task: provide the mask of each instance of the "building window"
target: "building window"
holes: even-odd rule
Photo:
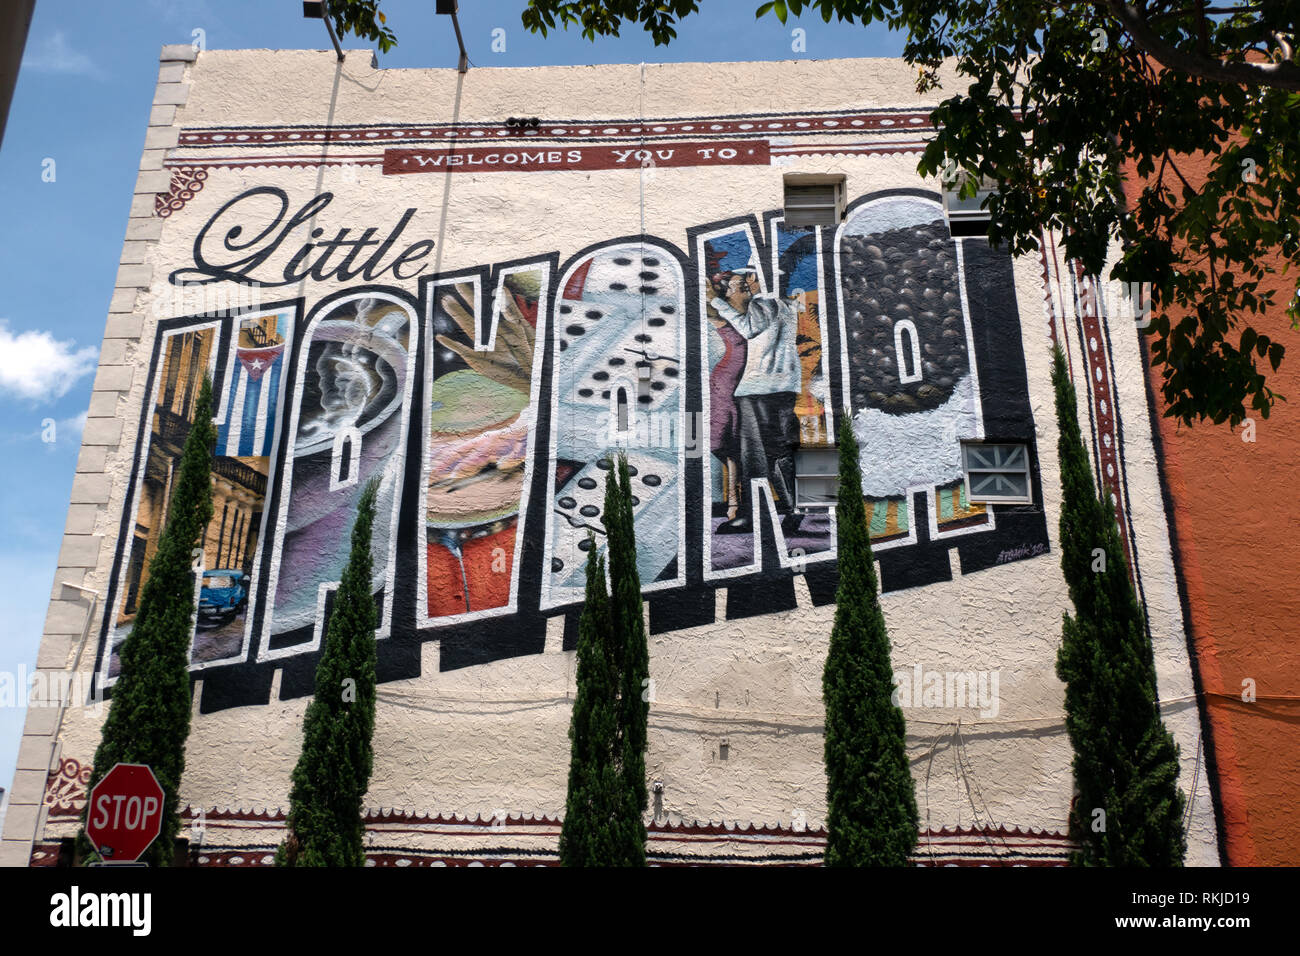
[[[815,226],[837,227],[843,218],[844,206],[844,176],[789,175],[784,178],[784,210],[785,226],[792,228]]]
[[[838,454],[835,448],[823,449],[800,449],[796,451],[795,468],[795,506],[801,508],[825,508],[836,503],[837,497],[838,471]]]
[[[945,182],[943,188],[943,209],[953,237],[986,235],[991,216],[989,210],[982,208],[984,201],[996,190],[996,183],[990,179],[982,178],[974,195],[968,198],[961,198],[962,189],[968,177],[962,172],[950,182]]]
[[[969,443],[963,445],[963,460],[968,500],[975,503],[1030,503],[1032,499],[1029,469],[1029,448],[1023,444],[983,444]]]

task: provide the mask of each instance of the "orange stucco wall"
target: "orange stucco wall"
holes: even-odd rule
[[[1227,861],[1233,865],[1300,865],[1300,819],[1295,812],[1300,793],[1300,547],[1300,339],[1285,313],[1285,303],[1296,294],[1295,275],[1271,277],[1277,306],[1249,323],[1258,331],[1288,346],[1279,371],[1268,376],[1269,386],[1289,401],[1277,403],[1268,419],[1253,415],[1254,441],[1250,441],[1250,422],[1234,429],[1206,422],[1189,428],[1163,416],[1158,423],[1160,450],[1189,615],[1188,624],[1209,722],[1214,769],[1220,795]],[[1200,182],[1208,169],[1208,157],[1191,157],[1179,163],[1184,174]],[[1160,371],[1151,368],[1147,351],[1148,378],[1160,413],[1167,407],[1159,398]],[[1242,700],[1245,680],[1254,680],[1256,701]]]

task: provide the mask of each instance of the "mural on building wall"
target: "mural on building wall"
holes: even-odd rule
[[[681,583],[684,535],[682,511],[684,322],[685,296],[684,275],[675,255],[666,248],[646,242],[612,244],[578,261],[565,273],[555,316],[553,458],[548,497],[553,509],[548,535],[544,605],[554,607],[582,600],[590,531],[598,554],[603,551],[605,482],[612,466],[611,450],[624,449],[628,458],[638,555],[638,572],[645,592]]]
[[[380,478],[373,587],[381,608],[381,680],[418,675],[422,642],[442,639],[442,667],[458,667],[542,650],[550,618],[563,615],[566,648],[575,637],[590,531],[601,548],[604,487],[614,453],[626,450],[632,470],[639,567],[654,633],[796,608],[792,575],[804,574],[814,603],[834,601],[834,514],[799,490],[799,455],[827,449],[841,409],[847,408],[860,443],[869,521],[887,591],[949,579],[954,549],[964,574],[1048,550],[1042,507],[974,504],[965,499],[960,442],[992,433],[1032,443],[1033,433],[1009,257],[981,243],[951,238],[934,195],[898,190],[859,199],[838,229],[787,229],[778,211],[703,224],[687,231],[687,254],[662,237],[613,238],[578,252],[561,268],[558,254],[421,276],[418,294],[372,284],[244,315],[166,320],[157,335],[154,404],[137,465],[138,505],[125,522],[113,580],[115,614],[101,646],[102,674],[111,675],[166,502],[170,471],[185,437],[197,372],[215,368],[218,443],[214,469],[215,516],[207,534],[193,667],[204,668],[204,709],[265,701],[275,667],[284,667],[281,695],[311,694],[313,669],[334,587],[345,563],[356,500],[368,478]],[[255,281],[254,262],[210,281]],[[424,241],[401,257],[418,275]],[[230,218],[233,200],[213,216]],[[982,373],[999,388],[981,390]]]
[[[356,504],[367,481],[379,478],[373,541],[373,585],[380,607],[380,637],[387,631],[391,609],[389,585],[409,410],[409,384],[416,329],[407,305],[389,296],[348,294],[327,305],[308,325],[298,363],[290,457],[285,469],[270,580],[271,607],[262,657],[275,658],[318,648],[325,606],[346,565]]]
[[[431,296],[429,383],[425,455],[424,613],[431,619],[449,619],[510,608],[517,595],[519,553],[527,504],[537,383],[535,374],[539,309],[547,299],[549,269],[522,267],[503,272],[484,306],[483,275],[438,281]]]
[[[960,243],[952,238],[938,202],[912,196],[896,196],[859,204],[840,229],[837,253],[846,366],[845,386],[853,412],[853,428],[860,445],[864,492],[867,497],[873,538],[878,547],[916,538],[908,503],[914,489],[926,489],[940,533],[987,524],[991,518],[985,506],[966,501],[961,442],[983,438],[977,375],[963,285]]]

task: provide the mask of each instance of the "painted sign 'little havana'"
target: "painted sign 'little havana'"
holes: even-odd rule
[[[387,175],[411,173],[465,171],[478,172],[501,171],[564,171],[653,167],[686,167],[716,165],[767,165],[771,162],[767,139],[673,143],[646,148],[626,146],[537,147],[500,145],[463,147],[455,146],[443,149],[389,149],[384,152],[383,173]]]

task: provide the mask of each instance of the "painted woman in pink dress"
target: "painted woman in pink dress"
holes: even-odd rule
[[[733,520],[738,517],[740,476],[737,465],[740,449],[739,413],[735,398],[735,392],[745,369],[747,358],[747,341],[730,323],[714,313],[710,313],[710,320],[722,341],[724,350],[710,373],[710,449],[722,465],[722,481],[726,505],[726,520]],[[725,296],[731,279],[731,273],[719,273],[711,277],[715,295]]]

